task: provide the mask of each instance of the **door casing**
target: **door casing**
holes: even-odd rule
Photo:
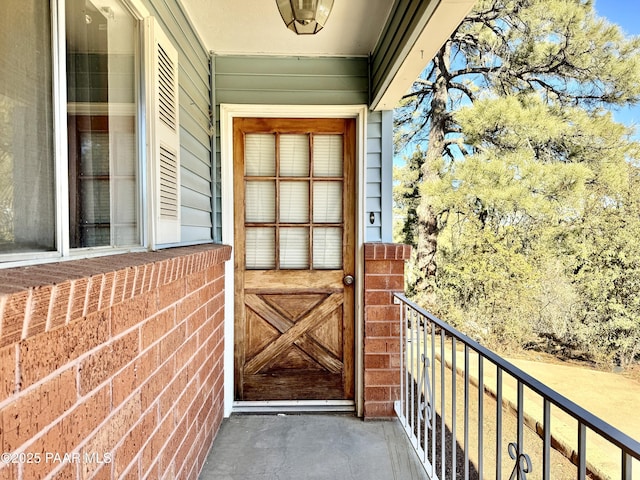
[[[365,105],[252,105],[220,104],[220,146],[222,170],[221,175],[222,218],[222,242],[234,246],[233,149],[233,120],[237,117],[295,118],[354,118],[356,122],[356,237],[355,327],[355,412],[360,417],[363,412],[363,382],[364,378],[363,345],[363,291],[364,269],[363,249],[365,222],[366,148],[366,130],[368,109]],[[225,266],[225,315],[224,328],[225,342],[224,365],[224,414],[227,418],[234,411],[245,410],[245,402],[234,402],[234,262],[227,262]],[[303,402],[290,402],[289,406],[273,402],[262,402],[258,409],[273,409],[316,410],[319,406]],[[326,404],[326,409],[332,409],[332,405]]]

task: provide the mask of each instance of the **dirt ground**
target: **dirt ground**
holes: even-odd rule
[[[552,364],[569,365],[586,368],[608,373],[615,373],[629,379],[634,381],[640,385],[640,364],[635,364],[624,369],[620,368],[615,369],[609,366],[601,365],[595,362],[585,361],[567,358],[560,358],[548,353],[530,350],[521,350],[510,352],[496,352],[504,357],[521,359],[533,361],[537,361]]]

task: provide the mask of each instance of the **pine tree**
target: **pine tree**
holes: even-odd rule
[[[619,28],[597,17],[591,0],[480,0],[472,12],[446,42],[403,100],[396,112],[396,152],[408,152],[416,145],[424,146],[409,163],[399,179],[421,180],[419,200],[415,199],[414,187],[405,184],[395,200],[400,205],[411,205],[416,215],[405,214],[400,239],[415,246],[415,288],[429,304],[436,304],[434,291],[438,268],[439,238],[451,220],[459,217],[454,199],[439,201],[450,193],[468,188],[457,175],[464,169],[474,176],[471,159],[476,163],[476,172],[491,170],[491,164],[501,169],[495,160],[510,154],[513,164],[509,172],[535,162],[552,170],[554,165],[586,163],[583,154],[602,150],[595,140],[588,138],[588,130],[566,128],[577,122],[580,126],[605,117],[603,109],[636,103],[640,97],[640,38],[625,38]],[[476,222],[485,228],[488,222],[515,222],[511,219],[491,218],[491,205],[485,198],[470,198]],[[562,197],[565,188],[580,188],[571,174],[558,172],[557,184],[547,186]],[[573,173],[586,180],[588,173],[575,166]],[[494,188],[508,188],[500,183],[500,172],[496,172]],[[542,182],[547,173],[531,174]],[[577,140],[568,141],[572,135],[578,135]],[[534,121],[536,116],[547,121]]]

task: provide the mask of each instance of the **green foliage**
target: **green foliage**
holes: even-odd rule
[[[573,278],[581,299],[577,329],[579,337],[592,354],[623,365],[631,363],[640,351],[640,251],[638,244],[640,237],[640,172],[637,167],[629,164],[620,168],[623,179],[623,185],[616,184],[616,189],[594,198],[588,206],[589,210],[575,230],[577,239],[574,245],[573,257],[576,263]]]
[[[606,108],[638,102],[640,95],[640,38],[625,38],[617,27],[597,18],[589,0],[481,0],[416,83],[396,113],[396,151],[405,152],[418,145],[403,167],[397,168],[394,198],[399,220],[395,230],[397,240],[414,245],[416,256],[409,292],[427,308],[489,344],[502,347],[554,348],[567,352],[579,350],[600,361],[628,364],[640,356],[640,188],[640,150],[629,129],[615,122]],[[427,243],[421,225],[432,224]]]
[[[398,182],[393,192],[394,208],[395,216],[398,220],[394,227],[394,237],[399,239],[402,243],[413,245],[416,241],[417,231],[415,227],[417,218],[417,210],[420,200],[420,186],[423,180],[422,175],[422,165],[424,162],[424,154],[418,146],[412,156],[408,158],[404,168],[394,167],[394,177]]]

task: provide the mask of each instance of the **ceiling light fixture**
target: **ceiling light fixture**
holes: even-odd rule
[[[305,34],[315,34],[324,27],[333,6],[333,0],[276,0],[277,6],[284,22],[289,29],[300,35]]]

